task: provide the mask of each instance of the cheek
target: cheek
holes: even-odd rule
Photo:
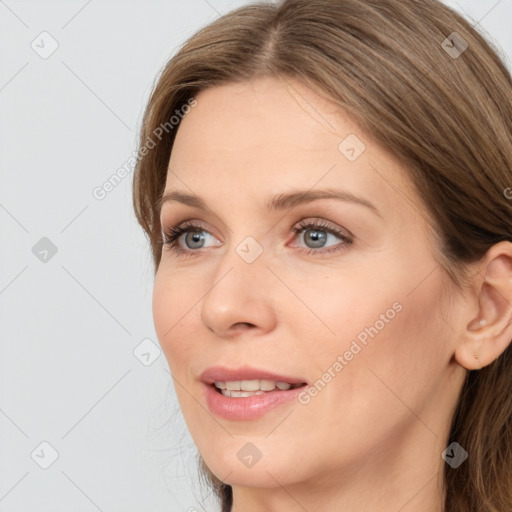
[[[312,280],[296,286],[295,290],[309,309],[294,322],[294,338],[301,341],[302,359],[307,360],[311,378],[320,380],[317,386],[325,398],[311,401],[324,402],[345,401],[348,410],[357,411],[364,404],[393,400],[399,402],[393,392],[404,400],[423,401],[434,388],[433,381],[439,376],[450,360],[448,337],[451,329],[443,320],[442,282],[440,271],[436,271],[418,286],[418,270],[413,266],[408,270],[405,262],[393,270],[388,267],[388,272],[376,272],[362,267],[351,273],[340,273],[340,277]],[[382,269],[385,265],[373,265]]]
[[[309,360],[314,360],[320,387],[325,383],[325,391],[319,392],[318,407],[326,409],[326,414],[338,416],[340,421],[350,420],[355,428],[359,425],[368,425],[368,429],[383,433],[385,422],[389,421],[389,428],[396,422],[406,421],[410,414],[404,403],[414,410],[421,410],[437,393],[437,384],[442,378],[450,359],[449,344],[450,329],[443,320],[443,305],[439,290],[442,284],[438,276],[433,276],[412,293],[410,284],[413,280],[402,274],[397,274],[392,278],[380,279],[378,286],[353,286],[349,292],[329,295],[337,307],[323,310],[337,336],[323,336],[326,343],[308,354]],[[339,404],[339,408],[332,407],[334,403]]]
[[[288,300],[286,326],[294,329],[294,338],[308,360],[315,363],[315,372],[325,371],[338,356],[346,353],[348,362],[360,358],[361,354],[369,348],[373,340],[382,339],[394,328],[395,333],[399,330],[400,318],[404,316],[403,296],[399,293],[395,283],[370,275],[367,269],[349,272],[331,272],[328,278],[309,279],[295,285],[294,290],[300,301]],[[398,343],[401,339],[395,337],[394,342]]]
[[[194,317],[199,313],[194,306],[198,299],[193,292],[188,291],[192,288],[187,287],[173,276],[166,275],[159,269],[155,278],[152,301],[152,313],[156,333],[167,360],[172,373],[177,376],[176,372],[183,372],[187,369],[182,363],[186,361],[188,357],[192,357],[193,343],[188,343],[186,339],[191,339],[190,331]]]
[[[197,293],[190,292],[191,286],[185,286],[172,276],[162,274],[156,276],[154,284],[152,305],[153,319],[156,333],[170,370],[177,399],[189,429],[194,431],[197,424],[201,424],[201,410],[197,410],[197,403],[192,399],[191,392],[194,394],[199,391],[191,386],[190,372],[193,361],[197,358],[198,344],[194,341],[194,337],[197,332],[197,317],[200,313],[199,304],[194,307],[198,300]]]

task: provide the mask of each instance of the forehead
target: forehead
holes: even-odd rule
[[[361,132],[354,121],[345,116],[334,104],[299,82],[270,77],[240,83],[228,83],[201,91],[196,98],[197,104],[181,123],[175,144],[179,145],[178,137],[186,140],[187,145],[200,145],[203,151],[213,152],[221,150],[225,153],[240,154],[248,150],[260,149],[262,158],[278,149],[279,153],[290,150],[298,151],[331,150],[337,156],[338,148],[339,131],[349,130],[353,132]],[[194,135],[193,140],[186,136],[193,131]]]
[[[330,187],[347,189],[354,193],[367,196],[384,209],[408,205],[396,194],[408,197],[409,203],[417,201],[410,179],[398,161],[363,132],[355,120],[330,100],[299,82],[266,77],[251,82],[222,84],[202,91],[196,96],[197,104],[185,117],[180,124],[170,159],[166,190],[188,188],[198,194],[214,199],[224,190],[230,195],[236,187],[237,195],[243,196],[245,192],[258,195],[298,188]],[[356,154],[348,152],[352,145]]]

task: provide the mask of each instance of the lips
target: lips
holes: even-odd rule
[[[246,366],[233,369],[216,365],[207,369],[200,375],[200,379],[204,386],[204,399],[210,412],[218,417],[232,421],[255,420],[275,409],[290,406],[295,402],[302,389],[307,383],[305,379],[295,376],[280,374],[270,371]],[[266,391],[260,389],[256,391],[237,391],[237,389],[257,386],[261,388],[270,389]]]
[[[308,384],[304,378],[276,373],[267,370],[246,366],[233,369],[220,366],[215,366],[207,369],[200,375],[199,379],[204,383],[208,385],[212,385],[216,382],[237,381],[266,380],[287,383],[293,385],[297,385]]]

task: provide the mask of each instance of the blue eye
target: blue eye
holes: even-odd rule
[[[311,243],[313,246],[297,247],[298,251],[304,251],[308,254],[312,253],[317,254],[323,254],[336,252],[347,248],[354,243],[354,237],[346,230],[343,231],[327,222],[320,219],[302,221],[292,228],[296,235],[304,233],[303,237],[304,243]],[[163,233],[164,241],[164,247],[168,250],[175,252],[179,256],[195,256],[200,254],[199,249],[203,249],[206,236],[211,236],[211,234],[201,226],[192,222],[188,222],[177,226],[173,226],[169,228]],[[338,244],[332,247],[328,246],[323,248],[330,235],[342,240],[343,244]],[[179,242],[183,235],[186,248],[181,247]]]
[[[198,247],[194,247],[194,244],[204,244],[205,237],[203,233],[209,233],[198,225],[191,222],[180,225],[170,227],[167,231],[163,233],[164,239],[164,246],[180,255],[191,256],[198,252],[197,249],[203,248],[202,245]],[[192,244],[192,250],[182,248],[179,244],[179,238],[185,235],[184,240],[185,238],[187,244]]]
[[[297,235],[303,233],[303,237],[304,242],[311,242],[314,246],[306,248],[309,249],[308,254],[312,252],[322,254],[336,252],[346,248],[353,243],[353,236],[346,231],[344,232],[340,230],[340,229],[321,219],[316,219],[313,221],[302,221],[292,228]],[[343,242],[342,246],[338,245],[324,249],[324,244],[328,239],[329,235],[333,236],[342,240]],[[317,251],[318,248],[323,249],[322,251]],[[303,250],[305,248],[298,248]]]

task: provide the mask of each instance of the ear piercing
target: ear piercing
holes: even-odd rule
[[[474,354],[474,357],[476,361],[477,365],[476,370],[480,370],[481,368],[479,360],[479,358],[478,354]]]

